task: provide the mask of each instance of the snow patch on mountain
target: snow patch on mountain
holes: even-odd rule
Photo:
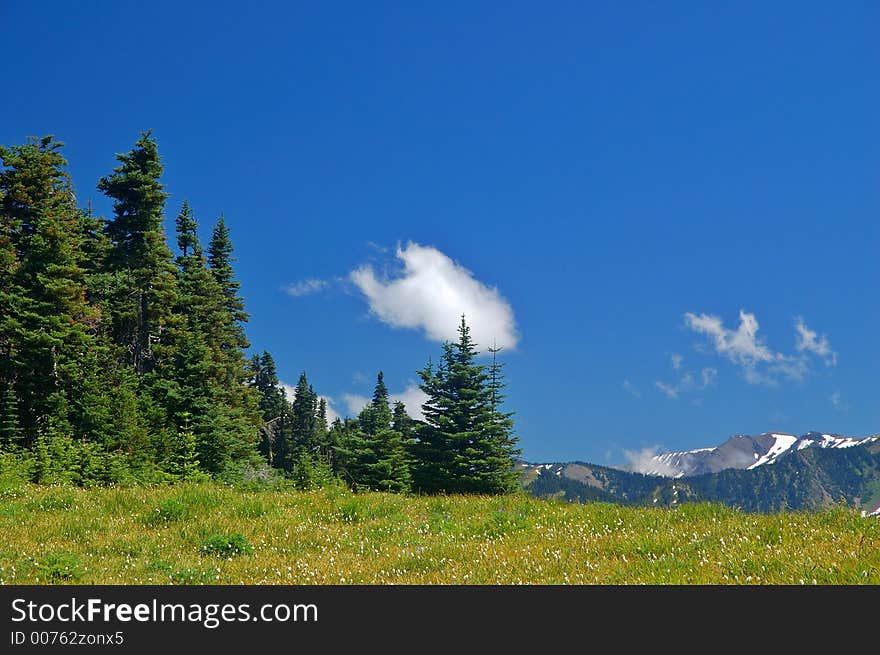
[[[768,451],[747,469],[753,469],[757,467],[768,463],[772,463],[781,455],[792,447],[799,440],[795,436],[784,434],[771,434],[775,441]]]

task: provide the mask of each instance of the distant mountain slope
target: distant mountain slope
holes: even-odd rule
[[[522,464],[522,479],[525,487],[535,496],[558,496],[571,501],[597,500],[634,505],[672,506],[684,502],[712,501],[738,507],[747,511],[775,511],[785,509],[815,510],[837,504],[845,504],[870,513],[880,514],[880,441],[873,439],[850,447],[793,447],[798,440],[766,461],[774,466],[761,465],[741,468],[727,468],[720,471],[676,478],[653,476],[585,463]],[[764,454],[776,452],[771,444]]]
[[[671,477],[690,476],[717,472],[727,469],[750,469],[775,462],[778,458],[786,453],[807,448],[823,448],[840,449],[863,445],[878,440],[877,436],[860,438],[811,432],[799,437],[782,433],[766,433],[754,436],[746,435],[733,436],[719,446],[686,451],[662,453],[621,468],[634,472]]]

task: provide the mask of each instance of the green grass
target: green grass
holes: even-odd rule
[[[748,514],[718,505],[683,505],[675,509],[625,507],[601,503],[579,505],[524,497],[419,497],[375,493],[353,494],[336,489],[310,492],[245,491],[210,483],[152,488],[83,488],[7,485],[0,496],[0,583],[97,584],[512,584],[880,584],[880,521],[843,508],[817,513]]]

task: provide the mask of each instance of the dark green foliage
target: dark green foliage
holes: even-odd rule
[[[379,372],[372,400],[359,414],[357,421],[337,428],[339,435],[334,435],[339,459],[338,464],[346,481],[354,488],[384,491],[405,492],[410,489],[411,477],[411,462],[408,447],[403,435],[395,426],[394,415],[389,405],[389,396],[382,372]],[[402,425],[410,420],[402,406],[396,409],[397,422]]]
[[[7,382],[2,390],[0,390],[0,448],[15,448],[23,445],[23,434],[19,424],[18,402],[16,394],[12,384]]]
[[[173,328],[172,310],[177,300],[176,271],[162,225],[166,195],[160,180],[163,170],[156,143],[149,131],[143,134],[129,153],[116,155],[120,164],[111,175],[100,180],[97,188],[114,200],[114,218],[106,224],[106,233],[110,242],[107,258],[107,270],[111,277],[107,300],[110,320],[109,333],[123,361],[131,365],[139,377],[150,371],[164,358]]]
[[[216,474],[253,460],[259,420],[258,398],[246,385],[247,374],[241,349],[230,346],[226,337],[236,320],[228,311],[222,290],[210,271],[197,235],[197,222],[188,203],[184,202],[177,220],[177,240],[181,253],[177,259],[178,271],[176,319],[169,341],[168,356],[149,377],[146,384],[176,425],[177,440],[191,430],[195,439],[198,460],[205,471]],[[178,453],[183,446],[176,443],[172,449]]]
[[[52,553],[45,556],[37,567],[40,575],[47,583],[68,582],[75,581],[82,577],[84,570],[83,562],[76,555],[66,552]]]
[[[64,160],[59,151],[62,145],[50,136],[17,147],[0,149],[0,279],[0,387],[6,395],[12,387],[17,403],[5,395],[6,421],[14,414],[18,420],[18,431],[10,438],[32,445],[40,433],[55,430],[81,436],[91,427],[86,404],[99,401],[94,396],[105,361],[97,333],[101,313],[86,300],[86,272],[80,265],[84,258],[81,219]]]
[[[485,366],[476,363],[477,351],[464,317],[461,319],[458,343],[444,343],[441,360],[435,369],[431,364],[419,372],[422,382],[419,387],[429,396],[423,407],[425,421],[418,431],[418,441],[414,450],[418,460],[414,477],[417,490],[429,493],[443,492],[462,493],[505,493],[515,490],[517,477],[514,468],[519,452],[516,446],[517,440],[512,431],[511,415],[499,411],[501,380],[500,367],[493,366],[490,375]]]
[[[217,272],[210,270],[197,236],[197,221],[186,202],[177,220],[177,240],[182,252],[175,263],[167,245],[162,224],[166,197],[161,181],[162,167],[155,141],[146,131],[128,154],[118,155],[119,166],[97,186],[114,201],[114,217],[107,222],[77,207],[60,144],[48,136],[0,152],[0,447],[21,448],[31,479],[42,482],[104,483],[199,478],[198,468],[226,475],[259,460],[255,447],[261,419],[258,394],[250,388],[244,354],[243,322],[246,318],[232,267],[232,246],[222,220],[211,246]]]
[[[290,406],[289,430],[286,436],[288,447],[287,457],[289,461],[288,469],[293,469],[293,462],[300,460],[302,455],[317,455],[320,444],[316,442],[317,422],[317,396],[309,382],[304,371],[300,376]]]
[[[249,554],[253,552],[253,548],[245,536],[239,533],[232,534],[218,534],[209,536],[202,544],[201,549],[203,553],[224,557],[231,557],[245,554]]]
[[[246,349],[249,345],[240,326],[247,321],[248,316],[244,309],[244,302],[239,295],[240,284],[235,278],[233,268],[233,247],[228,227],[222,214],[213,229],[208,251],[208,261],[211,272],[217,283],[223,296],[225,309],[232,318],[230,325],[239,328],[231,330],[231,335],[238,339],[235,345]]]
[[[161,502],[158,507],[143,516],[143,523],[148,526],[162,526],[183,519],[187,513],[187,508],[179,499],[170,498]]]

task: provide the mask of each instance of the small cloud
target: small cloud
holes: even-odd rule
[[[661,381],[656,381],[655,386],[669,398],[672,399],[677,399],[679,396],[679,390],[676,386],[672,386],[665,383]]]
[[[703,389],[713,385],[717,379],[717,370],[714,368],[708,367],[701,370],[701,380]]]
[[[683,393],[692,392],[704,389],[713,384],[717,376],[717,371],[713,368],[703,368],[700,373],[700,383],[698,384],[693,373],[689,371],[684,371],[677,382],[673,384],[657,380],[654,385],[670,399],[677,399]]]
[[[405,247],[396,249],[396,256],[404,266],[398,277],[378,277],[372,266],[366,264],[352,272],[349,277],[367,300],[372,314],[390,326],[422,330],[427,338],[437,341],[457,341],[460,316],[464,314],[478,349],[484,352],[489,345],[512,349],[516,347],[519,338],[512,308],[496,287],[490,287],[475,278],[472,273],[435,248],[410,242]]]
[[[815,331],[809,329],[801,317],[797,317],[795,327],[797,334],[797,340],[796,347],[799,352],[810,352],[824,359],[826,366],[835,366],[837,363],[837,353],[832,350],[828,339],[826,335],[819,336]]]
[[[675,353],[671,353],[670,358],[673,371],[674,370],[680,370],[683,362],[684,358],[681,354]]]
[[[627,379],[625,379],[622,384],[622,388],[628,393],[638,399],[641,399],[642,395],[640,391]]]
[[[290,284],[284,287],[284,291],[289,295],[295,297],[300,297],[314,294],[322,291],[328,287],[329,283],[325,280],[311,278],[299,282]]]
[[[839,391],[835,391],[830,395],[830,400],[834,408],[839,411],[844,412],[848,411],[851,407],[850,404],[845,402],[842,395]]]
[[[740,310],[739,315],[740,323],[736,329],[726,328],[720,318],[714,315],[685,313],[685,325],[692,330],[707,336],[716,353],[732,362],[740,368],[746,381],[753,384],[777,385],[779,376],[794,380],[802,380],[806,375],[809,368],[804,358],[787,355],[773,351],[757,336],[759,325],[755,314]]]

